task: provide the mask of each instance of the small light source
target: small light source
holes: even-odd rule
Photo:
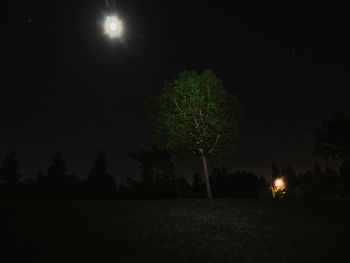
[[[104,26],[103,24],[105,34],[109,35],[110,38],[120,38],[123,32],[123,24],[121,20],[116,16],[115,15],[113,16],[107,16],[104,22]]]
[[[271,188],[272,192],[272,194],[273,198],[279,197],[277,198],[283,198],[285,196],[286,192],[286,185],[285,178],[283,177],[279,177],[281,178],[276,178],[273,182],[273,184]]]
[[[283,179],[281,178],[277,178],[274,182],[274,187],[277,189],[283,190],[285,187],[285,183]]]

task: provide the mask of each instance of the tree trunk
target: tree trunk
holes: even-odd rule
[[[205,156],[203,155],[201,155],[201,159],[203,164],[204,176],[206,186],[207,194],[208,199],[212,199],[213,197],[212,198],[211,186],[210,184],[208,171],[207,164],[207,160]]]

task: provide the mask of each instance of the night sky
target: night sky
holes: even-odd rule
[[[273,160],[290,164],[298,170],[310,168],[317,159],[312,157],[313,138],[309,130],[330,114],[340,111],[350,111],[348,71],[344,68],[349,46],[348,38],[349,30],[345,23],[346,6],[330,1],[309,1],[287,0],[275,2],[260,1],[256,3],[249,1],[201,1],[191,4],[187,1],[114,1],[114,9],[125,23],[125,34],[122,40],[111,40],[102,34],[102,25],[104,17],[111,12],[103,0],[73,1],[10,1],[10,7],[1,11],[8,16],[3,25],[2,36],[3,45],[0,108],[0,158],[13,149],[17,150],[21,160],[21,172],[28,176],[34,176],[39,169],[45,170],[55,152],[61,149],[69,171],[85,177],[99,148],[104,150],[118,182],[129,176],[137,175],[137,164],[128,157],[127,152],[132,152],[148,146],[150,142],[144,127],[145,116],[144,99],[151,94],[160,94],[164,80],[173,80],[183,69],[193,69],[201,71],[210,67],[223,82],[224,87],[239,98],[243,105],[242,137],[239,150],[226,164],[232,169],[241,168],[254,171],[259,175],[268,175]],[[201,168],[199,161],[197,167],[189,163],[179,166],[179,174],[188,175]]]

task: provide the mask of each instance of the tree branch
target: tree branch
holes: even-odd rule
[[[182,111],[177,102],[176,99],[174,101],[176,106],[181,113]]]
[[[214,151],[215,147],[217,144],[221,136],[219,133],[216,137],[215,142],[212,148],[208,151],[208,155],[212,153]]]

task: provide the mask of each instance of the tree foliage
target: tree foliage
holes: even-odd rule
[[[130,157],[139,162],[142,172],[141,177],[143,181],[156,180],[154,179],[161,180],[170,180],[170,181],[175,179],[175,166],[172,161],[172,157],[169,152],[160,150],[157,146],[153,146],[148,150],[141,150],[136,153],[129,153]]]
[[[48,167],[46,176],[43,172],[38,172],[37,179],[34,184],[32,191],[35,191],[38,195],[49,196],[73,196],[79,194],[80,186],[80,182],[79,178],[75,175],[69,175],[67,172],[67,168],[64,161],[62,153],[59,151],[57,151],[52,159],[52,163]]]
[[[218,197],[253,197],[257,197],[260,190],[266,189],[266,182],[263,177],[259,177],[255,175],[251,172],[243,171],[239,170],[232,174],[226,167],[222,167],[213,169],[210,178],[212,185],[214,195]]]
[[[1,164],[0,169],[0,181],[8,185],[16,185],[20,183],[19,179],[22,176],[18,171],[20,164],[17,154],[15,151],[13,151],[6,155]]]
[[[53,164],[49,165],[47,174],[49,177],[56,178],[64,178],[66,175],[67,169],[63,160],[63,156],[62,156],[61,152],[58,151],[54,156],[52,159],[52,163]]]
[[[338,113],[328,119],[323,120],[321,127],[315,128],[312,131],[315,138],[314,153],[315,155],[323,157],[327,159],[350,159],[350,114],[342,113]]]
[[[239,116],[241,106],[238,100],[235,96],[229,94],[222,86],[221,82],[212,71],[208,70],[201,73],[193,71],[184,71],[171,83],[166,82],[164,86],[164,92],[159,96],[150,97],[149,101],[150,116],[147,123],[152,132],[153,138],[157,145],[179,156],[183,157],[206,156],[207,159],[212,159],[228,155],[236,149],[239,136],[238,130]]]
[[[86,180],[86,190],[89,195],[98,196],[110,196],[116,193],[117,189],[113,176],[108,169],[107,160],[103,151],[99,151],[95,158],[91,169]]]
[[[129,188],[129,193],[132,191],[140,197],[153,198],[157,197],[172,198],[181,196],[181,190],[178,184],[175,173],[175,166],[172,160],[172,156],[169,152],[161,150],[157,147],[153,145],[150,149],[145,150],[141,150],[135,153],[129,153],[130,157],[139,163],[139,166],[142,170],[140,178],[141,180],[128,179],[127,185]],[[182,181],[181,185],[185,185]]]

